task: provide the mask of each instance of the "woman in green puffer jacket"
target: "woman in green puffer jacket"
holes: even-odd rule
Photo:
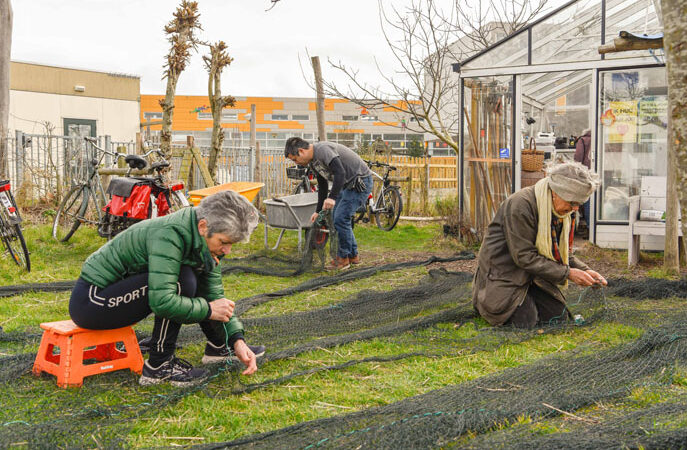
[[[234,302],[226,298],[223,289],[219,259],[231,251],[232,243],[247,242],[258,222],[258,212],[245,198],[232,191],[223,191],[207,197],[196,208],[185,208],[170,215],[140,222],[126,230],[88,257],[71,296],[69,307],[71,319],[80,327],[91,329],[113,329],[131,325],[154,313],[155,319],[150,345],[150,355],[144,365],[140,383],[145,385],[168,381],[175,385],[188,385],[203,379],[209,374],[206,370],[194,368],[187,362],[175,357],[174,352],[179,331],[182,323],[199,323],[208,340],[202,363],[221,362],[233,354],[247,366],[243,374],[253,374],[257,369],[255,352],[264,353],[264,347],[248,347],[243,338],[243,326],[233,313]]]

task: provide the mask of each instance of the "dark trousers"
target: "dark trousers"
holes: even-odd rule
[[[336,230],[339,244],[337,254],[339,258],[355,257],[358,253],[357,242],[354,235],[351,222],[351,218],[358,208],[366,202],[371,192],[373,181],[371,175],[363,179],[367,189],[363,192],[359,192],[353,189],[342,189],[336,201],[333,213],[334,226]]]
[[[566,306],[533,283],[529,288],[522,304],[518,306],[505,325],[511,325],[518,328],[534,328],[535,326],[550,325],[568,320],[568,314]]]
[[[148,300],[148,272],[130,276],[101,289],[79,278],[72,292],[69,305],[70,318],[80,327],[90,329],[113,329],[133,325],[152,313]],[[181,325],[180,323],[156,315],[152,335],[149,361],[151,365],[156,366],[173,356]],[[197,289],[197,277],[189,266],[182,266],[177,284],[177,294],[188,297],[194,297]],[[220,346],[226,344],[226,334],[222,322],[208,320],[200,322],[201,329],[213,345]]]

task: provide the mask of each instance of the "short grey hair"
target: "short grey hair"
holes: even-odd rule
[[[570,202],[584,203],[600,185],[599,176],[582,164],[578,162],[567,161],[565,162],[549,164],[545,169],[549,182],[549,188],[564,200]]]
[[[259,218],[259,214],[256,208],[244,197],[233,191],[228,190],[216,193],[204,198],[195,209],[198,222],[199,220],[206,219],[208,228],[208,238],[217,233],[226,234],[233,243],[244,242],[248,242],[250,236],[257,226]]]

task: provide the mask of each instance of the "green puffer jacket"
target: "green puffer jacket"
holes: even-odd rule
[[[185,208],[170,215],[137,223],[118,235],[112,240],[88,257],[82,267],[81,278],[91,284],[104,288],[115,282],[137,273],[148,272],[148,295],[150,308],[156,315],[182,323],[198,323],[209,317],[210,311],[208,302],[225,296],[222,283],[220,265],[216,263],[209,251],[204,238],[198,232],[196,214],[194,208]],[[188,298],[177,294],[177,283],[181,265],[187,265],[193,268],[197,276],[197,297]],[[244,330],[236,316],[232,316],[226,328],[229,336]]]

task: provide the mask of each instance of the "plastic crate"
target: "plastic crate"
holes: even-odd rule
[[[287,167],[286,170],[287,178],[292,179],[301,179],[306,174],[307,170],[308,169],[304,167],[300,167],[296,166],[297,167]]]

